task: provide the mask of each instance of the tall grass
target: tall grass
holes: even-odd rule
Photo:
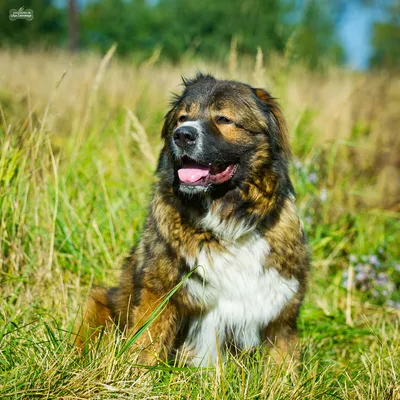
[[[290,65],[283,59],[272,59],[266,64],[260,49],[255,60],[241,60],[233,50],[226,65],[197,62],[178,65],[160,64],[156,55],[139,66],[113,58],[113,49],[102,59],[93,54],[39,53],[0,51],[0,122],[0,398],[108,399],[113,398],[224,398],[302,399],[308,398],[399,399],[400,348],[399,185],[399,76],[386,73],[358,73],[332,69],[322,74],[311,74],[298,65]],[[292,173],[313,256],[313,274],[299,323],[303,364],[297,380],[275,366],[262,364],[259,353],[231,357],[225,366],[203,372],[185,367],[178,361],[147,370],[145,376],[138,376],[131,353],[123,351],[127,345],[119,335],[83,358],[74,351],[71,331],[91,286],[96,283],[115,284],[123,257],[139,237],[149,199],[156,157],[159,150],[162,118],[167,110],[170,91],[179,91],[180,75],[192,75],[198,69],[216,74],[219,78],[233,78],[270,89],[281,103],[288,120],[295,156]]]

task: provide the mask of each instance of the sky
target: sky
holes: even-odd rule
[[[337,25],[337,31],[346,55],[346,62],[347,66],[353,69],[363,69],[367,68],[369,59],[372,54],[371,37],[372,39],[372,30],[374,22],[383,21],[387,17],[383,11],[382,7],[378,4],[367,6],[358,1],[349,1],[343,14]],[[383,4],[385,1],[380,0]]]

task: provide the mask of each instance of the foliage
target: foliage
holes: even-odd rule
[[[304,60],[307,66],[312,69],[325,63],[332,64],[340,64],[344,57],[342,48],[335,38],[335,27],[331,15],[333,11],[333,7],[330,2],[313,0],[306,2],[300,23],[296,26],[293,46],[295,49],[295,54],[300,60]]]
[[[52,0],[27,0],[20,4],[12,0],[0,0],[0,45],[16,46],[41,45],[47,46],[52,45],[60,45],[66,34],[66,17],[64,11],[54,6]],[[9,21],[9,10],[14,9],[19,9],[22,4],[25,9],[32,9],[34,13],[34,17],[32,21],[21,20]]]
[[[395,1],[391,6],[389,10],[389,17],[387,21],[376,23],[374,26],[372,42],[374,49],[374,53],[371,59],[371,65],[377,67],[396,68],[400,68],[400,1]]]
[[[160,41],[165,48],[166,54],[177,59],[184,53],[189,51],[199,55],[214,58],[226,56],[233,38],[238,41],[238,52],[246,54],[255,54],[258,45],[268,52],[274,51],[283,52],[291,27],[284,22],[287,14],[293,11],[293,5],[286,1],[272,0],[265,1],[259,0],[246,0],[220,1],[206,0],[202,2],[194,0],[160,0],[156,12],[161,16],[159,20],[159,30],[162,34]]]
[[[237,50],[240,54],[255,55],[258,46],[267,54],[276,52],[282,54],[290,37],[296,35],[296,44],[292,49],[296,58],[305,60],[311,68],[318,66],[328,58],[332,61],[340,61],[340,57],[332,57],[332,53],[340,53],[340,46],[335,39],[333,22],[328,13],[320,14],[324,7],[315,1],[310,2],[304,11],[298,10],[294,1],[288,0],[224,0],[220,1],[206,0],[200,2],[196,0],[162,0],[152,3],[144,1],[110,1],[91,3],[83,12],[83,36],[87,42],[97,45],[104,51],[114,41],[119,43],[119,53],[147,54],[157,46],[162,46],[162,55],[172,60],[177,61],[186,55],[196,55],[205,58],[221,60],[225,57],[233,41],[237,42]],[[305,16],[296,19],[299,13]]]
[[[287,56],[292,63],[302,63],[312,70],[334,64],[341,64],[344,60],[343,48],[337,37],[337,28],[350,2],[321,0],[300,1],[296,0],[156,0],[94,0],[80,3],[78,19],[80,49],[94,49],[104,53],[113,43],[118,43],[117,52],[122,56],[142,61],[155,52],[159,53],[162,58],[177,62],[186,58],[197,58],[220,61],[226,58],[232,45],[240,56],[254,56],[259,48],[270,58],[277,54]],[[26,9],[34,9],[34,21],[17,20],[11,22],[8,17],[9,10],[17,7],[14,0],[0,0],[0,46],[45,47],[67,46],[67,29],[68,11],[67,6],[53,0],[28,0],[23,4]],[[398,68],[400,61],[400,21],[400,3],[396,0],[381,4],[375,0],[365,0],[357,3],[360,8],[364,7],[379,10],[380,20],[373,25],[371,67]]]
[[[103,52],[107,50],[114,42],[118,44],[118,52],[123,55],[130,53],[148,56],[157,44],[158,37],[155,37],[153,32],[155,21],[155,16],[151,7],[146,1],[105,0],[91,3],[82,11],[81,19],[82,43],[85,47],[93,47],[97,48]]]
[[[156,1],[136,0],[99,0],[88,2],[81,6],[79,16],[80,48],[93,48],[104,52],[114,43],[118,44],[117,52],[121,55],[142,60],[152,54],[155,49],[161,49],[161,56],[176,62],[185,57],[200,57],[204,59],[223,60],[227,55],[232,43],[237,43],[237,50],[240,55],[255,55],[258,47],[267,55],[284,54],[291,39],[295,43],[290,48],[293,59],[297,61],[302,60],[311,68],[316,68],[328,62],[341,62],[341,49],[335,35],[334,21],[330,13],[325,11],[331,8],[325,0],[307,2],[305,7],[300,7],[296,0],[202,0],[160,0]],[[63,45],[67,44],[67,9],[55,7],[53,0],[31,0],[25,3],[25,8],[32,8],[34,12],[34,21],[8,21],[8,10],[16,6],[12,0],[0,0],[0,36],[2,45],[42,45],[46,46]]]

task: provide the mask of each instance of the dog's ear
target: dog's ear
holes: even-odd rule
[[[180,94],[172,93],[172,98],[170,104],[171,108],[169,112],[164,116],[164,123],[162,128],[161,135],[162,139],[163,139],[167,136],[169,128],[173,121],[176,116],[176,111],[180,103],[182,98],[182,94]]]
[[[173,116],[175,113],[173,108],[165,115],[164,119],[164,123],[162,128],[161,135],[162,139],[165,139],[168,134],[169,127],[172,121]]]
[[[289,160],[291,156],[291,147],[290,147],[288,131],[284,117],[279,105],[276,100],[266,90],[259,88],[252,88],[253,92],[257,98],[261,101],[264,110],[268,112],[272,117],[272,122],[274,126],[271,127],[277,139],[277,143],[283,155]]]

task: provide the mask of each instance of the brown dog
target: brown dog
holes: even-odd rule
[[[156,183],[148,217],[140,240],[126,260],[118,286],[109,290],[97,289],[92,292],[85,317],[82,338],[98,326],[105,326],[112,321],[128,333],[134,333],[160,304],[160,300],[185,278],[182,285],[168,301],[162,313],[136,343],[142,350],[141,362],[153,363],[160,357],[164,358],[177,350],[184,351],[190,363],[197,365],[213,364],[227,347],[246,349],[265,343],[277,359],[287,354],[295,355],[297,336],[296,322],[305,291],[309,267],[308,251],[302,224],[296,212],[293,187],[288,172],[290,149],[285,123],[278,105],[268,92],[238,82],[217,80],[211,76],[199,74],[194,79],[185,81],[183,95],[177,96],[166,118],[162,133],[164,144],[158,163]]]

